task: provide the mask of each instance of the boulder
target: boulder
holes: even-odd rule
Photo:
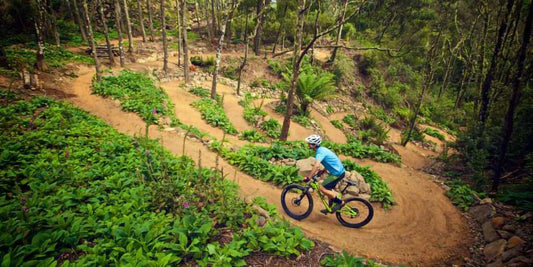
[[[507,241],[503,239],[499,239],[499,240],[493,242],[487,245],[484,250],[484,254],[486,258],[489,262],[492,261],[501,255],[504,251]]]
[[[525,242],[525,241],[519,237],[517,236],[512,236],[508,241],[508,248],[512,248],[520,246],[526,243]]]
[[[371,189],[370,185],[364,182],[361,182],[359,185],[359,189],[361,193],[371,193]]]
[[[514,249],[506,250],[502,255],[502,259],[505,263],[506,262],[520,255],[520,249],[518,248],[512,248]]]
[[[492,224],[494,227],[494,228],[498,229],[502,229],[503,225],[504,227],[505,222],[505,218],[503,217],[494,217],[492,220]]]
[[[300,169],[299,170],[299,174],[303,176],[306,176],[310,174],[313,167],[316,161],[314,157],[309,157],[309,158],[301,160],[296,161],[296,168]]]
[[[479,224],[483,223],[492,216],[494,212],[494,208],[492,205],[488,204],[483,204],[485,205],[480,205],[470,208],[469,213]]]
[[[490,242],[492,242],[500,238],[498,234],[490,221],[486,221],[482,226],[483,235],[485,239],[485,241]]]

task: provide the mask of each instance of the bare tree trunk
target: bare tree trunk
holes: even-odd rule
[[[206,0],[205,3],[205,15],[207,27],[207,30],[209,42],[211,42],[212,39],[214,35],[213,32],[214,30],[209,18],[210,10],[209,6],[210,0]]]
[[[283,22],[285,22],[285,19],[282,19],[278,28],[276,35],[276,37],[272,52],[274,54],[276,51],[277,43],[279,42],[279,38],[281,34],[281,30],[284,25]],[[288,7],[288,5],[285,5],[282,17],[285,17]]]
[[[122,21],[121,14],[121,9],[120,5],[119,0],[114,0],[115,8],[115,20],[116,26],[118,33],[118,44],[120,56],[120,66],[123,67],[125,66],[125,62],[123,45],[122,30],[121,19]]]
[[[99,16],[101,17],[103,26],[104,27],[104,31],[106,42],[108,53],[109,61],[111,66],[115,65],[114,57],[112,49],[111,42],[110,44],[109,32],[106,19],[103,10],[103,5],[102,0],[97,0]]]
[[[186,15],[187,15],[187,11],[186,0],[181,0],[182,2],[181,16],[182,36],[182,43],[184,58],[184,69],[185,83],[187,84],[190,82],[189,69],[188,46],[187,48],[187,31],[185,23],[187,18]]]
[[[198,1],[196,1],[195,4],[195,12],[197,23],[197,30],[199,33],[200,29],[200,26],[199,5]]]
[[[177,26],[178,38],[177,42],[178,46],[178,66],[181,66],[181,53],[182,49],[181,40],[182,40],[181,36],[182,32],[180,18],[180,0],[176,0],[176,6],[177,22]]]
[[[149,18],[149,23],[150,37],[150,41],[154,42],[155,41],[154,34],[153,25],[153,21],[151,5],[151,0],[147,0],[147,6]]]
[[[83,7],[85,15],[85,19],[87,30],[88,35],[91,45],[93,58],[95,62],[96,73],[97,81],[100,81],[100,68],[96,50],[96,43],[94,39],[91,23],[89,17],[88,11],[87,4],[86,0],[83,0]]]
[[[211,2],[211,10],[212,22],[213,36],[216,36],[219,30],[217,26],[218,25],[217,22],[215,12],[214,1],[216,0],[210,0]]]
[[[299,0],[298,8],[297,12],[296,31],[296,39],[294,42],[293,53],[293,57],[292,61],[293,63],[292,78],[290,88],[288,93],[288,97],[286,107],[286,111],[279,140],[287,140],[293,108],[295,95],[296,85],[299,74],[299,65],[298,58],[300,55],[302,44],[302,40],[304,21],[303,17],[304,13],[306,0]]]
[[[246,65],[248,56],[248,46],[249,48],[248,42],[248,38],[247,34],[248,30],[248,26],[249,12],[246,12],[245,29],[244,38],[244,42],[245,48],[243,61],[239,69],[239,76],[237,86],[237,95],[240,95],[240,89],[242,77],[242,73]]]
[[[138,8],[139,18],[142,35],[142,39],[143,43],[145,43],[147,38],[146,37],[146,33],[144,24],[143,19],[143,14],[142,9],[141,0],[137,0],[137,4]]]
[[[506,153],[513,131],[514,115],[515,110],[519,103],[521,95],[524,67],[527,54],[528,45],[530,40],[532,28],[533,14],[533,4],[530,2],[529,10],[525,25],[522,43],[519,51],[517,72],[513,84],[513,92],[509,104],[508,110],[505,119],[502,135],[503,136],[496,168],[491,190],[493,193],[497,192],[499,185]]]
[[[128,47],[128,52],[131,56],[133,53],[133,40],[131,24],[129,14],[128,5],[127,0],[123,0],[124,11],[126,23],[127,28],[126,26],[127,31],[129,44]]]
[[[446,89],[448,79],[451,68],[451,67],[455,62],[455,57],[453,53],[454,52],[450,52],[450,58],[447,65],[444,77],[442,82],[442,86],[440,88],[438,95],[438,99],[440,99],[442,92],[444,92]]]
[[[478,60],[479,72],[478,70],[477,82],[478,96],[480,96],[482,91],[483,80],[484,72],[484,65],[486,46],[486,40],[487,34],[488,24],[490,20],[490,16],[487,11],[487,13],[484,21],[483,34],[481,40],[480,56]],[[474,110],[477,111],[478,109],[479,103],[479,99],[480,98],[476,97],[474,103]]]
[[[78,7],[78,0],[72,0],[74,7],[76,20],[79,27],[82,38],[83,43],[87,43],[88,39],[87,38],[87,34],[85,30],[85,24],[80,15],[80,11]]]
[[[495,74],[497,62],[500,52],[502,46],[503,38],[506,28],[509,16],[510,13],[514,4],[514,0],[508,0],[507,5],[507,12],[504,17],[500,25],[498,33],[497,40],[489,69],[487,73],[484,81],[482,86],[481,95],[481,105],[479,115],[480,133],[483,133],[486,121],[488,117],[489,101],[490,101],[489,96],[490,91],[493,78]]]
[[[260,53],[261,34],[264,15],[264,14],[262,10],[266,8],[265,5],[266,0],[258,0],[256,13],[258,17],[258,20],[257,20],[259,27],[256,27],[256,30],[254,34],[254,44],[253,42],[254,53],[258,56]]]
[[[165,76],[168,76],[168,51],[166,33],[165,11],[165,0],[160,0],[160,8],[161,18],[162,32],[163,42],[164,60],[164,64],[163,69],[165,73]]]
[[[57,47],[60,47],[60,41],[59,34],[57,29],[57,25],[56,16],[54,11],[51,5],[51,2],[49,1],[48,0],[46,8],[47,12],[47,16],[49,19],[51,26],[51,28],[55,43]]]
[[[36,56],[36,65],[38,70],[43,71],[47,69],[46,65],[44,61],[44,37],[43,30],[44,18],[45,14],[44,13],[44,9],[42,0],[35,0],[37,11],[36,16],[34,19],[34,24],[36,32],[37,46],[38,46]]]
[[[217,78],[218,77],[219,67],[221,56],[222,47],[226,29],[226,24],[225,22],[222,26],[220,38],[218,43],[216,56],[214,69],[213,74],[212,86],[211,91],[211,97],[212,99],[216,99]]]
[[[338,46],[340,42],[342,34],[343,25],[340,25],[336,41],[336,46],[332,52],[330,59],[327,61],[332,64],[335,60],[337,54],[338,48]],[[347,5],[348,5],[348,0],[344,0],[343,11],[342,9],[341,17],[341,21],[343,21],[345,17]]]

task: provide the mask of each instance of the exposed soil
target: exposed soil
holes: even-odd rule
[[[465,218],[450,202],[444,194],[444,190],[431,180],[429,175],[418,170],[429,163],[428,156],[434,153],[419,147],[410,145],[406,147],[394,146],[402,156],[402,167],[366,160],[357,162],[372,167],[389,185],[397,202],[389,211],[374,203],[375,212],[374,219],[366,226],[360,229],[352,229],[344,227],[332,216],[324,216],[316,210],[304,221],[296,221],[286,217],[292,223],[299,226],[311,237],[328,243],[339,251],[343,249],[356,255],[375,259],[384,263],[429,266],[448,266],[468,256],[468,249],[471,239]],[[77,72],[78,76],[70,85],[61,87],[62,95],[68,101],[102,119],[122,133],[131,135],[144,133],[145,124],[140,117],[135,114],[122,111],[119,102],[91,94],[90,85],[95,69],[82,66]],[[187,139],[184,153],[197,161],[201,158],[201,166],[214,168],[218,161],[218,167],[231,175],[227,176],[241,186],[241,196],[264,196],[269,202],[277,205],[280,214],[284,214],[280,202],[281,188],[255,179],[237,170],[205,147],[202,143]],[[183,122],[219,138],[224,134],[220,129],[211,127],[202,120],[198,112],[188,104],[198,98],[179,85],[184,81],[175,80],[161,84],[175,104],[177,117]],[[219,93],[225,94],[224,107],[229,118],[239,131],[252,128],[242,118],[242,108],[237,103],[238,99],[230,87],[218,86]],[[184,138],[175,131],[160,130],[155,126],[151,126],[149,132],[150,138],[157,138],[161,144],[174,154],[181,156]],[[339,131],[333,128],[328,118],[313,113],[313,117],[324,127],[333,140],[339,142],[343,140]],[[300,140],[313,131],[292,122],[289,140]],[[245,143],[232,136],[226,136],[232,145],[241,145]],[[270,116],[283,122],[280,115],[265,107]],[[160,61],[145,64],[156,68],[162,65]],[[133,63],[131,68],[140,68],[143,64]],[[296,261],[293,265],[302,265]]]

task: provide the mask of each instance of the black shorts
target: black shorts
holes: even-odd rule
[[[331,175],[325,179],[324,180],[322,184],[322,186],[326,189],[331,190],[344,178],[345,174],[345,172],[338,176]]]

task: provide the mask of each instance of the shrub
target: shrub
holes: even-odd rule
[[[320,261],[320,264],[325,266],[332,267],[342,266],[351,267],[377,267],[381,265],[376,264],[371,260],[367,260],[363,258],[356,257],[343,250],[342,253],[343,254],[335,253],[331,255],[327,255],[324,259]]]
[[[209,98],[202,98],[201,100],[191,103],[192,106],[197,108],[202,114],[202,118],[208,122],[212,126],[221,128],[227,133],[235,136],[238,132],[228,119],[224,110],[222,106],[221,106],[215,101]]]
[[[425,133],[436,138],[437,138],[442,141],[445,141],[445,137],[440,131],[427,127],[424,129],[424,133]]]
[[[274,138],[279,138],[279,137],[281,134],[281,127],[280,123],[276,120],[275,119],[272,119],[265,121],[261,124],[260,128],[266,132],[267,136]]]
[[[244,140],[246,140],[252,142],[264,142],[265,140],[265,138],[261,133],[254,129],[250,129],[252,130],[246,130],[242,132],[239,136],[239,139]]]
[[[291,119],[296,122],[305,127],[310,127],[311,125],[311,119],[309,117],[301,115],[294,115],[296,116],[292,116]]]
[[[354,76],[355,70],[355,62],[344,54],[338,50],[336,58],[333,64],[333,72],[336,85],[340,85],[341,81],[345,81],[349,85],[353,85],[355,82]],[[344,24],[347,25],[349,24]]]
[[[341,121],[337,120],[331,120],[330,122],[337,128],[341,130],[344,130],[344,125]]]
[[[356,126],[357,128],[357,123],[356,123],[358,119],[357,118],[354,114],[349,114],[345,116],[344,115],[343,121],[350,126],[355,128]]]
[[[212,57],[207,57],[206,60],[203,60],[203,57],[198,56],[194,56],[190,58],[190,61],[193,65],[201,67],[206,67],[213,66],[214,64],[214,58]]]
[[[475,202],[475,196],[477,193],[468,186],[459,180],[455,180],[448,183],[451,189],[445,193],[451,199],[452,203],[458,206],[466,212]]]

